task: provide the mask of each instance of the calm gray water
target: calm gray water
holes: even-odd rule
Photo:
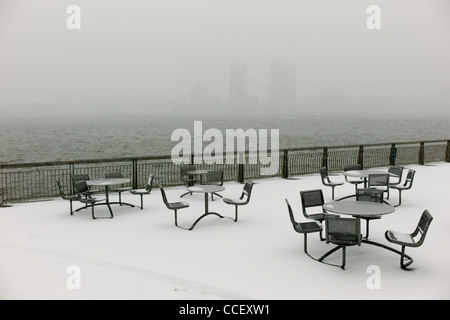
[[[344,117],[299,116],[295,117],[278,116],[268,117],[249,116],[243,117],[215,117],[211,116],[199,117],[172,114],[116,116],[90,116],[85,114],[81,116],[71,116],[34,119],[10,119],[1,123],[0,130],[0,163],[16,163],[67,160],[93,159],[119,157],[170,155],[172,149],[178,142],[171,142],[171,133],[178,128],[185,128],[193,134],[195,120],[202,120],[204,131],[210,128],[217,128],[225,134],[225,129],[279,129],[280,137],[280,148],[288,148],[318,146],[413,141],[422,140],[449,139],[448,124],[450,120],[448,116],[417,119],[402,117],[393,118],[389,117],[376,119],[359,116],[350,118]],[[205,142],[203,147],[209,144]]]

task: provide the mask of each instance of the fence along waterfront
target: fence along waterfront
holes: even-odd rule
[[[433,140],[429,141],[405,142],[361,145],[316,147],[285,149],[279,150],[279,170],[270,175],[261,175],[261,164],[247,153],[244,164],[238,164],[236,160],[233,164],[216,164],[206,160],[196,165],[199,169],[214,170],[224,170],[224,180],[242,182],[247,179],[254,179],[272,177],[281,177],[286,178],[290,176],[317,173],[320,167],[325,166],[331,171],[342,171],[345,164],[362,164],[366,168],[393,165],[424,164],[428,162],[443,161],[450,162],[450,140]],[[71,178],[73,174],[89,174],[91,179],[104,177],[105,173],[119,171],[126,177],[131,178],[131,185],[135,188],[145,187],[149,174],[153,172],[156,185],[174,186],[181,185],[179,165],[172,162],[170,156],[107,159],[53,162],[10,164],[0,164],[0,182],[1,204],[10,201],[18,201],[57,197],[59,193],[55,181],[59,178],[66,192],[73,193]],[[238,155],[234,153],[235,161]],[[195,158],[192,154],[191,161]]]

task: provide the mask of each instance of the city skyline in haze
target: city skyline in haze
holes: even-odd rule
[[[294,107],[322,106],[326,109],[347,108],[349,101],[356,104],[378,102],[378,106],[396,101],[400,104],[435,105],[437,111],[447,110],[450,96],[450,4],[444,0],[398,0],[394,1],[326,0],[196,0],[103,1],[0,0],[0,110],[12,112],[19,106],[27,103],[36,108],[88,108],[99,111],[103,108],[130,106],[154,108],[192,103],[192,91],[197,84],[206,88],[211,99],[221,109],[231,108],[230,65],[235,60],[245,65],[247,77],[245,93],[251,106],[269,110],[275,106],[265,103],[273,98],[275,87],[270,85],[269,67],[274,61],[295,66],[295,88],[279,93],[298,103]],[[371,15],[366,9],[372,4],[380,7],[381,29],[369,30],[367,22]],[[70,15],[66,10],[71,4],[80,7],[80,29],[71,30],[66,26]]]

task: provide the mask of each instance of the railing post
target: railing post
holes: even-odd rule
[[[419,154],[419,158],[418,161],[420,165],[424,165],[425,163],[425,144],[426,143],[422,142],[420,144]]]
[[[2,206],[5,202],[4,194],[3,189],[4,189],[3,186],[3,177],[2,166],[0,166],[0,189],[1,197],[0,206]]]
[[[445,157],[445,162],[450,162],[450,140],[448,141],[447,142]]]
[[[324,167],[328,168],[328,147],[324,147],[322,157],[322,167]]]
[[[239,153],[237,154],[238,172],[238,180],[240,183],[244,183],[245,177],[244,167],[245,157],[243,153]]]
[[[288,168],[288,150],[284,150],[283,157],[282,177],[282,178],[287,179],[289,175]]]
[[[133,173],[132,171],[133,178],[133,182],[132,184],[134,189],[137,189],[138,187],[138,176],[137,167],[138,169],[137,163],[137,159],[133,159],[132,162],[132,167]]]
[[[358,155],[358,159],[357,164],[360,164],[363,168],[364,166],[364,147],[365,146],[361,145],[359,147]]]
[[[396,149],[394,142],[391,146],[390,157],[390,164],[391,166],[395,166],[396,159],[397,153],[397,147]]]
[[[75,165],[74,162],[71,162],[69,165],[69,174],[70,172],[69,181],[69,185],[70,185],[69,187],[71,192],[69,193],[73,194],[74,193],[73,186],[73,182],[72,178],[75,173],[75,167],[74,169]]]

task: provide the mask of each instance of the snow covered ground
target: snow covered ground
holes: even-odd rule
[[[424,166],[412,165],[405,167],[417,170],[413,188],[402,193],[402,205],[393,213],[371,222],[371,240],[388,244],[383,233],[388,229],[409,233],[413,231],[424,209],[428,209],[434,218],[424,244],[418,248],[407,248],[406,252],[414,258],[413,271],[405,271],[399,268],[399,256],[389,251],[365,244],[347,249],[347,265],[345,270],[320,263],[309,258],[303,251],[303,236],[293,231],[284,198],[289,199],[298,221],[306,221],[301,212],[299,191],[318,188],[324,189],[325,201],[331,201],[331,189],[322,185],[318,174],[298,176],[288,180],[277,178],[256,180],[250,204],[239,208],[239,222],[210,216],[201,221],[192,232],[174,227],[174,214],[164,206],[158,187],[144,199],[144,209],[114,206],[115,219],[91,220],[90,210],[84,210],[69,216],[69,202],[59,199],[27,203],[14,203],[12,207],[0,209],[0,299],[277,299],[450,299],[450,251],[448,247],[450,231],[450,164],[441,162]],[[202,193],[182,198],[190,203],[190,208],[180,210],[178,219],[179,225],[190,226],[204,211],[204,199]],[[320,241],[316,233],[308,237],[309,252],[318,258],[333,246]],[[210,209],[230,217],[234,216],[234,208],[217,198],[210,205]],[[243,185],[230,181],[222,194],[227,197],[239,197]],[[167,188],[169,201],[180,201],[179,195],[185,192],[185,187]],[[354,185],[346,184],[336,188],[336,198],[354,193]],[[139,197],[124,193],[123,200],[139,205]],[[340,263],[340,251],[329,257],[329,262]],[[96,215],[108,215],[107,207],[96,207]],[[390,201],[395,205],[398,200],[398,192],[392,189]],[[343,175],[336,175],[333,180],[344,180]]]

